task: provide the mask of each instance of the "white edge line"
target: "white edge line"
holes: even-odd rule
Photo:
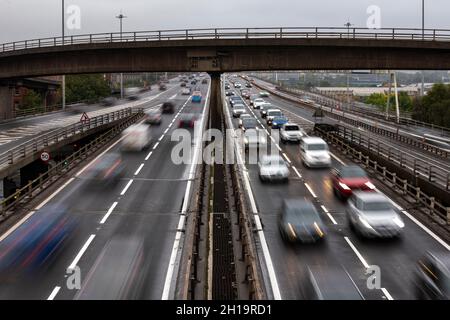
[[[381,290],[388,300],[394,300],[394,299],[390,294],[386,288],[381,288]]]
[[[168,300],[170,293],[172,279],[175,271],[175,263],[177,255],[179,249],[182,236],[182,229],[184,225],[186,217],[185,215],[189,201],[190,191],[192,185],[192,181],[190,179],[187,184],[187,185],[183,202],[182,207],[180,218],[178,225],[178,230],[176,233],[168,266],[163,289],[161,300]],[[189,176],[190,178],[194,176],[196,165],[198,161],[199,152],[201,148],[201,142],[202,134],[199,134],[197,138],[195,154],[194,155],[194,160],[191,166]],[[205,101],[203,113],[200,126],[201,125],[202,131],[203,129],[204,117],[209,105],[209,97],[211,88],[209,84],[208,93]],[[183,109],[189,101],[191,97],[190,96],[184,104],[182,108]]]
[[[96,235],[94,234],[92,234],[88,239],[79,252],[71,264],[69,265],[68,270],[74,270],[74,269],[81,258],[89,246],[91,242],[92,242]]]
[[[118,204],[117,200],[116,202],[114,202],[105,215],[100,222],[100,224],[104,224],[117,205]]]

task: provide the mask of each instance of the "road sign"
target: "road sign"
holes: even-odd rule
[[[48,162],[50,159],[50,154],[48,152],[44,151],[43,151],[40,156],[40,159],[45,162]]]
[[[80,122],[84,124],[85,123],[89,122],[90,118],[89,117],[86,113],[87,112],[83,112],[83,113],[80,119]]]

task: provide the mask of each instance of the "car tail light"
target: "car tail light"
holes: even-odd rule
[[[342,189],[347,190],[351,190],[347,185],[341,182],[339,182],[339,185]]]

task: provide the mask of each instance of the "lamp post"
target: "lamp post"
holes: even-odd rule
[[[425,38],[425,0],[422,0],[422,40],[426,39]],[[422,77],[421,92],[421,96],[424,96],[424,72],[422,69]]]
[[[62,93],[62,110],[65,110],[66,108],[66,99],[65,92],[66,86],[65,79],[65,75],[62,75],[62,81],[61,85],[62,89],[61,95]],[[64,46],[65,30],[65,0],[62,0],[62,43]]]
[[[347,72],[347,90],[346,94],[347,98],[347,107],[350,108],[350,93],[349,89],[350,83],[350,75],[348,69]],[[350,28],[353,24],[352,25],[349,18],[348,22],[343,26],[346,26],[348,31],[348,40],[350,37]]]
[[[122,22],[124,18],[128,18],[122,14],[122,12],[115,18],[118,18],[120,22],[120,40],[122,40],[123,26],[123,22]],[[121,99],[125,98],[124,97],[123,84],[123,73],[120,73],[120,83]]]

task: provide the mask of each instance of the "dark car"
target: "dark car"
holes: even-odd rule
[[[175,105],[171,102],[164,102],[161,108],[161,112],[163,113],[167,113],[172,114],[175,112]]]
[[[427,252],[425,256],[418,261],[417,276],[417,298],[421,300],[450,300],[450,255],[447,253],[435,253]]]
[[[203,79],[201,83],[203,84],[207,84],[208,82],[208,80],[207,79]]]
[[[87,172],[86,178],[91,181],[91,183],[106,185],[115,184],[122,178],[124,174],[125,166],[122,157],[120,153],[108,153],[101,157],[91,166]]]
[[[244,131],[250,129],[256,129],[257,127],[257,120],[254,118],[250,117],[242,120],[242,127]]]
[[[186,87],[186,83],[185,82],[181,82],[180,85],[180,87]]]
[[[196,85],[197,83],[197,81],[196,80],[192,80],[191,83],[192,85]]]
[[[167,86],[164,84],[160,84],[159,89],[160,91],[164,91],[167,90]]]
[[[117,99],[113,97],[107,97],[101,100],[101,105],[104,106],[112,106],[116,104]]]
[[[315,123],[314,128],[314,130],[318,129],[325,132],[337,132],[339,131],[337,126],[335,125],[324,123]]]
[[[342,199],[346,199],[351,196],[354,190],[372,191],[376,187],[371,183],[369,178],[364,170],[358,166],[354,165],[350,166],[343,166],[336,168],[332,170],[332,181],[334,194],[338,197]]]
[[[4,283],[22,276],[29,276],[33,277],[37,271],[45,269],[50,266],[54,260],[55,256],[60,253],[64,244],[74,233],[78,219],[70,213],[66,206],[59,204],[47,205],[40,209],[16,229],[0,243],[0,281]]]
[[[225,90],[229,90],[230,89],[230,85],[226,84],[225,86]]]
[[[321,218],[317,210],[310,201],[302,199],[290,199],[288,200],[284,200],[279,218],[279,229],[282,237],[285,241],[292,242],[310,243],[319,241],[323,239],[325,235],[325,229]]]
[[[306,275],[303,277],[301,285],[304,296],[306,300],[362,300],[364,299],[360,291],[347,271],[342,267],[336,266],[319,265],[321,266],[307,266]]]
[[[228,91],[224,94],[227,96],[233,96],[236,94],[232,91]]]
[[[252,88],[252,85],[250,83],[246,83],[245,87],[246,86],[248,88]]]

